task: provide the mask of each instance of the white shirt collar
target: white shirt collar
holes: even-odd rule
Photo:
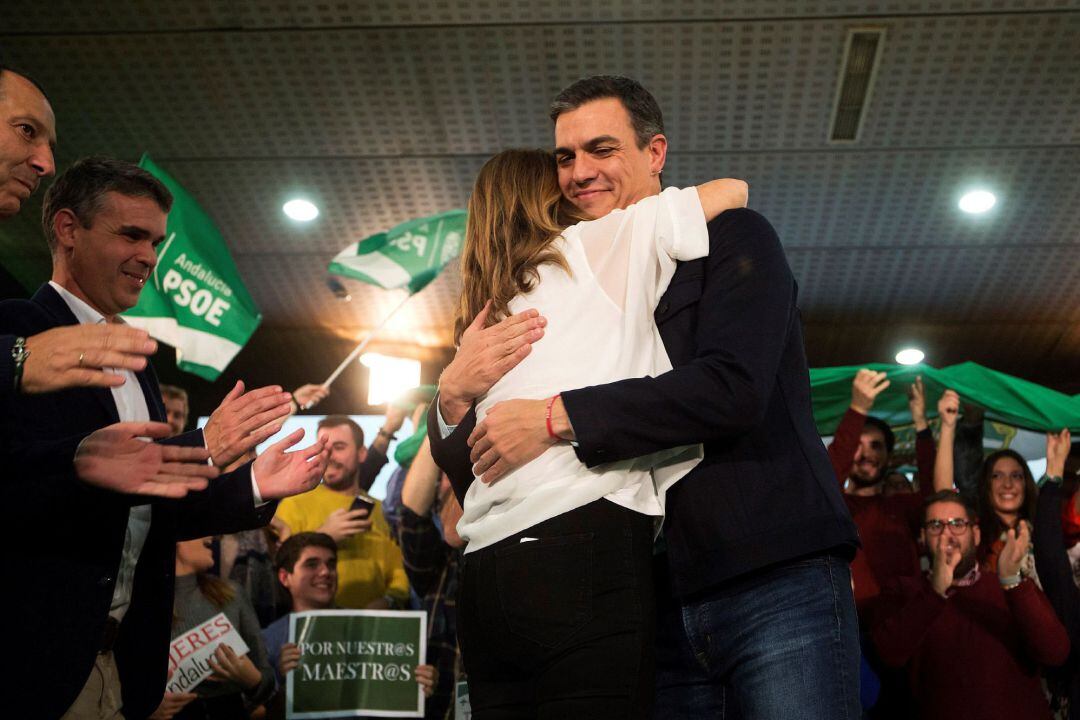
[[[103,315],[87,303],[54,281],[50,280],[49,283],[58,293],[65,302],[80,324],[98,324],[106,321]]]

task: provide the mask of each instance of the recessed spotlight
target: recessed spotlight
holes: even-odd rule
[[[979,214],[984,213],[991,209],[996,203],[996,198],[994,194],[985,190],[975,190],[966,193],[962,196],[959,202],[959,208],[963,211],[970,214]]]
[[[285,203],[282,209],[285,214],[291,219],[302,222],[308,222],[319,216],[319,210],[314,204],[307,200],[301,199],[292,199]]]
[[[897,363],[904,365],[915,365],[920,363],[925,359],[925,354],[921,350],[914,348],[907,348],[898,352],[895,358]]]

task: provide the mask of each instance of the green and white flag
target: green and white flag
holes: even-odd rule
[[[411,220],[388,230],[365,238],[345,248],[333,259],[328,268],[331,273],[355,279],[387,289],[407,288],[411,295],[421,290],[436,277],[449,260],[457,256],[464,241],[466,215],[465,210],[451,210],[433,216]]]
[[[173,195],[173,204],[167,220],[166,238],[157,251],[157,265],[136,306],[123,315],[131,325],[146,329],[153,337],[177,348],[177,367],[211,381],[215,380],[250,338],[262,318],[242,282],[224,241],[214,224],[190,194],[145,154],[138,164],[163,182]]]

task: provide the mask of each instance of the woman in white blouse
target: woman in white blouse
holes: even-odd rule
[[[570,443],[560,442],[530,462],[490,484],[475,480],[467,493],[458,532],[467,541],[458,614],[459,637],[476,717],[532,716],[542,705],[567,717],[635,716],[649,704],[640,696],[652,692],[653,596],[650,567],[654,530],[663,514],[663,492],[701,460],[699,445],[590,469],[578,460]],[[480,171],[471,197],[462,266],[463,290],[455,329],[456,339],[490,301],[489,323],[531,307],[548,319],[544,338],[534,345],[530,354],[477,401],[477,421],[498,401],[519,397],[552,400],[560,388],[586,386],[665,372],[672,368],[652,316],[679,262],[704,257],[710,248],[706,222],[725,210],[745,206],[748,186],[740,180],[716,180],[694,188],[670,189],[599,219],[588,221],[560,193],[554,156],[539,150],[507,150],[490,159]],[[541,698],[524,689],[550,687]]]

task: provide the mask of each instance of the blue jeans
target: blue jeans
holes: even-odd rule
[[[827,554],[786,563],[727,583],[703,597],[682,603],[658,598],[657,687],[654,716],[657,720],[706,718],[768,720],[796,718],[803,720],[856,720],[861,717],[859,694],[860,658],[858,629],[848,562]]]

